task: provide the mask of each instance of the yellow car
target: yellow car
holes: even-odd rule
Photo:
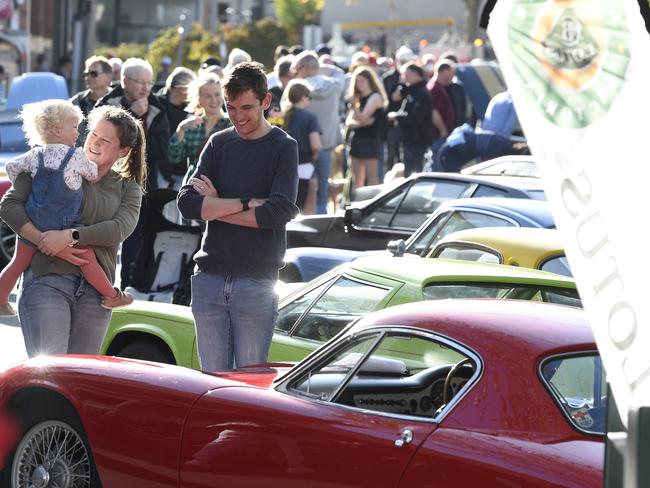
[[[465,260],[481,262],[496,263],[543,270],[572,277],[571,271],[560,240],[559,232],[555,229],[524,228],[516,227],[487,227],[463,230],[451,233],[440,240],[427,257]]]

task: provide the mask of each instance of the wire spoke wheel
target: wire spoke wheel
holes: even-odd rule
[[[39,423],[29,430],[22,439],[16,451],[12,468],[12,488],[82,488],[91,486],[91,460],[84,441],[76,430],[66,423],[60,421],[48,420]]]
[[[15,242],[16,236],[12,229],[3,221],[0,221],[0,264],[3,265],[7,263],[12,259],[14,252]]]

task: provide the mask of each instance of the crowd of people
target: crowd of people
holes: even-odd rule
[[[409,175],[426,169],[458,172],[470,152],[469,141],[473,141],[473,156],[480,155],[481,137],[496,136],[508,141],[516,119],[509,96],[499,96],[490,107],[482,128],[468,124],[470,115],[463,86],[455,78],[456,59],[453,54],[417,56],[403,45],[392,59],[361,51],[352,56],[347,72],[337,65],[325,44],[314,50],[277,46],[274,70],[268,73],[243,50],[233,48],[224,66],[218,58],[206,58],[197,72],[163,58],[158,74],[147,60],[88,57],[83,74],[87,88],[67,101],[43,102],[24,108],[23,118],[33,150],[6,165],[14,185],[0,204],[0,215],[21,237],[13,260],[0,276],[0,314],[14,314],[7,298],[19,275],[24,274],[18,309],[28,352],[97,352],[100,337],[108,322],[107,310],[133,301],[123,290],[132,284],[146,224],[139,207],[147,205],[147,195],[161,188],[178,192],[177,207],[185,222],[204,222],[204,235],[192,279],[192,306],[202,367],[213,370],[266,361],[278,301],[274,289],[286,245],[285,225],[300,212],[324,214],[331,210],[332,157],[343,155],[343,172],[352,188],[381,183],[385,173]],[[55,330],[44,333],[45,316],[54,312],[69,317]],[[121,289],[113,287],[117,249],[121,243]],[[97,328],[84,332],[78,331],[81,316],[96,317]]]

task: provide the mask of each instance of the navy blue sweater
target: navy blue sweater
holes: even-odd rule
[[[275,126],[267,135],[255,140],[241,139],[233,127],[217,133],[210,138],[201,155],[194,178],[205,175],[209,177],[221,198],[267,198],[266,202],[261,206],[255,208],[255,215],[259,229],[235,225],[216,220],[208,222],[201,248],[194,257],[200,270],[213,273],[262,279],[277,279],[286,248],[286,223],[299,213],[295,204],[297,192],[297,142]],[[188,184],[180,189],[177,200],[179,210],[185,218],[200,220],[203,198]]]

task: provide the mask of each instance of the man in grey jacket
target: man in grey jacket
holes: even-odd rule
[[[322,148],[315,161],[315,169],[318,182],[318,192],[316,206],[317,213],[322,214],[327,213],[327,206],[329,191],[329,181],[332,151],[341,141],[341,122],[338,109],[343,87],[339,81],[319,73],[320,66],[317,54],[313,51],[304,51],[295,57],[291,67],[296,77],[303,79],[307,82],[311,90],[311,101],[306,109],[317,116],[322,132],[321,136]]]

